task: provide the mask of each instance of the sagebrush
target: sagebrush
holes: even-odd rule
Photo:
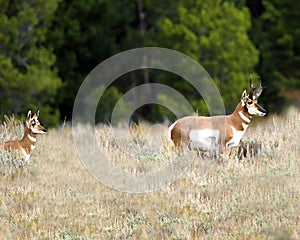
[[[300,237],[300,206],[299,183],[300,157],[298,136],[300,135],[300,129],[298,121],[300,114],[297,109],[291,109],[283,116],[270,116],[264,121],[254,121],[245,136],[245,145],[230,157],[223,157],[204,174],[198,169],[204,159],[198,156],[181,178],[160,190],[144,194],[133,194],[116,191],[96,180],[85,168],[78,156],[73,142],[71,129],[66,126],[62,129],[52,129],[45,136],[39,137],[37,146],[32,156],[31,163],[14,174],[2,174],[0,188],[0,236],[5,239],[296,239]],[[168,164],[168,158],[160,160],[153,158],[139,160],[127,154],[116,154],[120,150],[105,126],[99,126],[96,132],[99,137],[99,142],[113,157],[114,164],[133,174],[139,174],[159,168]],[[147,140],[137,128],[135,141],[142,150],[146,151]],[[124,141],[124,146],[129,148],[134,147]],[[5,172],[7,166],[1,166],[1,171]],[[152,141],[153,150],[155,141]]]

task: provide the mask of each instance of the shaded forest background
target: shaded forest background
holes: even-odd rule
[[[0,115],[9,114],[23,115],[29,109],[40,109],[45,126],[54,126],[62,122],[64,118],[71,119],[74,100],[79,87],[85,78],[99,63],[119,52],[139,47],[151,46],[170,48],[186,54],[200,63],[214,79],[222,94],[227,112],[232,111],[239,100],[243,89],[248,87],[249,72],[261,76],[264,85],[267,89],[259,100],[270,112],[279,112],[289,104],[297,104],[300,100],[300,44],[300,2],[291,0],[215,0],[211,1],[201,0],[156,1],[152,0],[121,0],[117,1],[107,0],[0,0]],[[100,101],[96,117],[98,121],[109,121],[111,111],[118,99],[131,88],[144,83],[155,82],[166,84],[180,91],[191,103],[196,111],[206,115],[205,105],[196,90],[183,79],[166,72],[150,70],[140,70],[126,74],[114,82],[106,91]],[[147,105],[137,111],[137,116],[152,121],[161,121],[164,117],[175,118],[170,112],[162,107]]]

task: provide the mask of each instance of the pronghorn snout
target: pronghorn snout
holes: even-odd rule
[[[258,104],[257,103],[258,115],[260,116],[264,116],[268,113],[267,112],[263,107]]]
[[[40,130],[41,133],[43,134],[47,133],[47,129],[45,128],[41,125],[40,124],[41,129]]]
[[[39,122],[35,122],[35,124],[34,122],[30,128],[31,131],[36,134],[43,134],[47,133],[47,129],[40,124]]]
[[[261,117],[266,115],[267,113],[267,112],[263,107],[256,103],[255,105],[248,107],[248,111],[250,115],[256,116],[260,116]]]

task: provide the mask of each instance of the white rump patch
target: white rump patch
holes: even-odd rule
[[[170,140],[171,138],[171,133],[173,129],[177,122],[176,120],[168,129],[168,136]]]
[[[220,134],[220,131],[218,130],[205,129],[201,130],[191,130],[189,134],[190,143],[190,147],[195,150],[210,151],[218,151],[219,145],[218,147],[218,142]]]

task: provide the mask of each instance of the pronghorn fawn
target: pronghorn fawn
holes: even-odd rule
[[[45,134],[47,131],[40,123],[38,119],[39,115],[39,111],[32,116],[32,114],[30,110],[29,110],[27,115],[25,128],[23,138],[20,140],[13,140],[1,143],[1,144],[6,151],[13,151],[13,150],[17,151],[19,156],[25,163],[29,161],[32,151],[35,147],[36,143],[36,138],[37,134]]]
[[[242,93],[241,100],[236,107],[233,113],[229,115],[207,117],[201,116],[188,116],[180,119],[173,123],[169,128],[169,135],[175,145],[176,148],[181,147],[184,145],[188,145],[190,149],[205,151],[211,151],[217,154],[219,153],[226,154],[230,153],[230,148],[238,146],[242,137],[249,125],[253,116],[266,116],[266,110],[258,104],[257,100],[263,90],[260,78],[259,81],[259,86],[257,90],[253,87],[252,80],[252,76],[250,76],[250,90],[248,96],[246,90]]]

